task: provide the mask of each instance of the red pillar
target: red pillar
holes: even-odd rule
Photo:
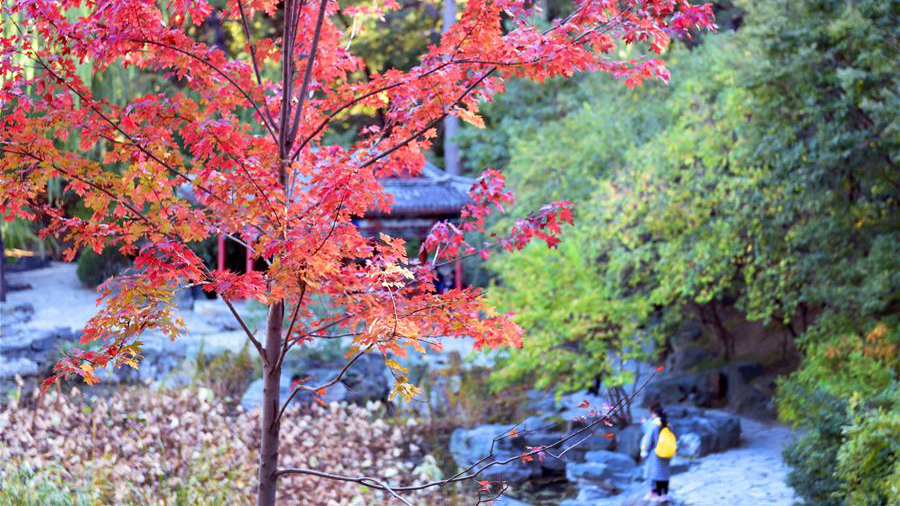
[[[245,267],[246,273],[253,271],[253,264],[252,251],[250,248],[246,248],[246,269]]]
[[[456,260],[454,264],[454,283],[456,289],[462,289],[462,282],[463,268],[461,260]]]
[[[217,266],[218,270],[225,270],[225,234],[219,234],[218,239],[218,245]]]

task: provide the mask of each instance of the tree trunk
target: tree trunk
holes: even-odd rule
[[[443,121],[444,132],[443,141],[445,166],[445,170],[449,173],[455,175],[459,175],[461,171],[459,149],[455,142],[455,137],[459,127],[459,118],[455,116],[447,116]],[[444,33],[455,23],[456,17],[456,5],[455,0],[445,0],[444,5],[443,14],[442,33]]]
[[[277,479],[275,474],[277,470],[280,439],[280,421],[276,424],[276,420],[280,407],[280,386],[281,366],[276,367],[282,344],[282,329],[284,314],[284,308],[283,301],[270,306],[267,321],[264,368],[264,391],[261,421],[261,444],[259,466],[259,484],[257,506],[274,506],[276,501]]]

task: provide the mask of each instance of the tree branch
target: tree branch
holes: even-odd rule
[[[374,345],[370,345],[357,353],[352,359],[348,361],[335,377],[323,384],[315,387],[310,387],[303,385],[296,385],[292,391],[288,398],[282,406],[277,416],[274,421],[275,424],[279,423],[285,411],[294,397],[299,391],[303,390],[311,392],[315,394],[320,390],[329,388],[341,380],[341,379],[349,368],[363,355],[369,351]]]
[[[272,136],[273,140],[277,141],[273,127],[268,121],[266,115],[263,114],[259,107],[246,90],[239,86],[234,79],[229,76],[222,70],[207,60],[187,51],[175,46],[161,42],[144,39],[129,38],[128,40],[132,42],[155,45],[172,50],[194,59],[206,65],[229,82],[245,99],[252,107],[259,116],[266,128]]]
[[[318,46],[325,17],[328,0],[320,0],[320,7],[305,71],[298,101],[297,111],[287,137],[286,142],[287,151],[284,155],[288,155],[293,144],[296,133],[299,127],[312,76],[313,67],[317,56]]]

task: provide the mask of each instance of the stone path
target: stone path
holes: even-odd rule
[[[798,499],[785,481],[790,468],[782,460],[782,449],[792,440],[790,428],[777,424],[768,424],[742,417],[742,446],[731,450],[706,456],[691,466],[687,472],[673,476],[670,486],[670,494],[686,506],[790,506]]]

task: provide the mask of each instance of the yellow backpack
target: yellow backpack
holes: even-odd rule
[[[676,455],[677,446],[675,434],[671,431],[668,425],[661,428],[658,435],[658,439],[655,451],[656,455],[661,458],[670,459]]]

